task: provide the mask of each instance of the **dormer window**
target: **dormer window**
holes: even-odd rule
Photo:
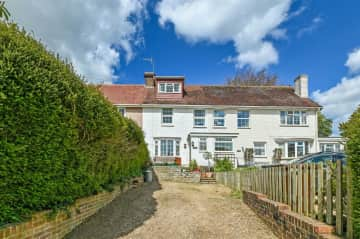
[[[181,93],[181,88],[180,83],[159,83],[158,86],[159,86],[158,88],[158,92],[161,93]]]

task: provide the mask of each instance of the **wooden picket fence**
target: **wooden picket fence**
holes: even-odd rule
[[[237,190],[248,190],[258,192],[266,195],[272,200],[287,204],[291,207],[291,210],[305,216],[311,217],[317,220],[336,226],[336,234],[352,239],[352,229],[348,226],[347,220],[346,213],[348,206],[346,194],[346,168],[339,159],[336,164],[332,163],[304,164],[252,169],[237,171],[216,173],[216,181]]]

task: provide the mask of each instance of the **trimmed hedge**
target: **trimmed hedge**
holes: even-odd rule
[[[33,211],[62,208],[73,203],[75,199],[94,194],[104,189],[111,190],[111,185],[125,181],[132,177],[140,174],[149,157],[142,131],[133,121],[121,117],[116,108],[107,101],[95,86],[87,85],[74,71],[72,66],[46,50],[43,45],[13,24],[0,23],[0,224],[22,221],[30,216]]]
[[[353,238],[360,238],[360,106],[356,111],[355,111],[347,122],[341,125],[342,136],[347,139],[346,145],[346,149],[347,162],[350,169],[350,184],[352,208],[352,215],[351,215],[353,226]]]

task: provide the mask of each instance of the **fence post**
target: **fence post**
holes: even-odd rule
[[[323,212],[324,212],[323,208],[324,192],[323,194],[324,188],[323,174],[324,170],[323,163],[319,163],[317,168],[318,178],[318,220],[323,222],[324,221]]]
[[[346,238],[350,239],[354,239],[353,230],[352,209],[352,171],[350,167],[348,166],[346,167],[346,171],[347,179],[346,177],[347,183],[346,181],[347,193],[347,213],[346,211],[347,217],[347,229]]]
[[[304,215],[307,216],[308,216],[309,208],[309,177],[309,173],[308,169],[309,165],[306,163],[304,166],[304,193],[303,191],[304,197]]]
[[[309,199],[310,207],[310,213],[311,217],[315,219],[316,217],[315,206],[315,202],[316,184],[316,165],[313,163],[311,163],[310,168],[310,201]]]
[[[333,201],[332,194],[332,184],[331,180],[332,174],[331,166],[331,162],[328,162],[326,166],[326,223],[332,225],[333,223],[333,213],[332,209],[333,209],[332,205]]]

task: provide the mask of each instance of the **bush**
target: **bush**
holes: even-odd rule
[[[198,169],[198,165],[196,160],[192,159],[194,160],[190,160],[189,169],[192,171],[194,171]]]
[[[231,171],[233,169],[233,165],[231,161],[227,158],[223,158],[225,159],[217,159],[215,162],[214,171],[217,172],[222,172]]]
[[[342,136],[346,139],[346,149],[345,149],[347,160],[348,167],[350,170],[350,186],[352,209],[352,214],[351,216],[353,223],[354,238],[360,238],[360,106],[356,111],[355,111],[347,122],[341,125]]]
[[[141,129],[133,122],[120,116],[116,108],[107,101],[95,86],[86,84],[74,71],[73,67],[48,51],[38,42],[15,25],[0,22],[0,224],[21,221],[28,217],[35,211],[60,208],[72,204],[75,199],[94,194],[104,189],[111,189],[111,185],[120,182],[124,182],[133,176],[140,175],[144,164],[148,161],[148,153]]]

